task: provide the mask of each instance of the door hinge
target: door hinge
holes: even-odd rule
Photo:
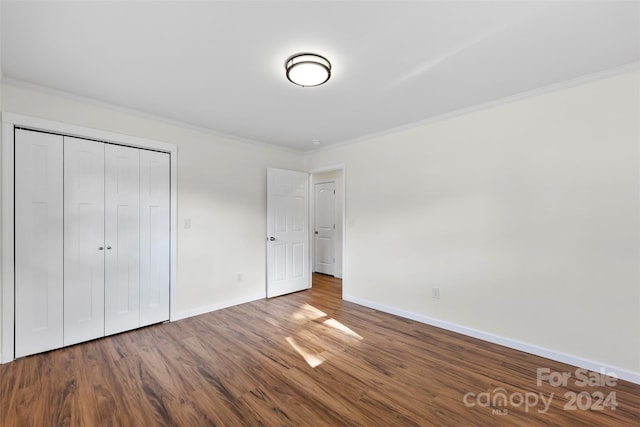
[[[333,228],[335,231],[336,226],[337,225],[333,224]]]
[[[333,192],[334,196],[336,193],[336,191],[334,189]]]

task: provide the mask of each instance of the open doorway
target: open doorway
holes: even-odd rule
[[[310,195],[311,205],[310,213],[311,219],[311,262],[312,272],[340,278],[343,276],[343,252],[344,230],[344,177],[342,168],[312,172],[310,185],[311,189]]]

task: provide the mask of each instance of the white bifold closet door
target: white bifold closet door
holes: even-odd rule
[[[70,137],[25,130],[16,130],[15,147],[15,358],[37,353],[164,321],[169,320],[170,276],[170,154]]]
[[[140,304],[140,149],[129,147],[106,144],[105,149],[105,303],[105,336],[132,329],[139,327]]]
[[[105,218],[104,201],[105,187],[104,162],[105,144],[100,142],[64,137],[64,346],[104,336],[105,308],[105,277],[104,270],[105,248]]]
[[[164,321],[169,319],[170,239],[170,155],[166,153],[144,150],[140,150],[140,157],[140,269],[140,327]]]
[[[15,134],[15,252],[15,358],[62,347],[63,343],[63,136],[16,129]]]

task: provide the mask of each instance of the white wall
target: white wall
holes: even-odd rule
[[[178,179],[177,308],[178,316],[185,316],[258,298],[265,297],[266,175],[266,167],[278,167],[300,170],[304,159],[300,153],[282,150],[263,145],[247,143],[113,109],[93,103],[35,89],[5,83],[2,87],[2,111],[21,114],[166,142],[178,144]],[[191,229],[183,229],[185,218],[191,219]]]
[[[344,198],[343,189],[343,170],[331,170],[312,174],[312,184],[334,181],[335,185],[335,199],[336,227],[335,256],[336,260],[335,265],[335,277],[342,278],[343,262],[342,256],[343,238],[343,202]]]
[[[639,181],[639,72],[634,71],[406,130],[306,155],[308,169],[345,163],[347,221],[344,296],[376,306],[446,322],[640,374]],[[441,289],[441,299],[431,299],[432,287]]]

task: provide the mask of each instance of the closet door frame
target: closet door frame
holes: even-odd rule
[[[139,148],[169,153],[170,157],[170,270],[169,278],[170,294],[169,321],[174,320],[176,316],[175,307],[177,279],[176,269],[177,249],[177,159],[178,149],[176,144],[167,143],[53,121],[18,114],[2,112],[2,256],[1,261],[2,269],[1,298],[2,309],[0,363],[6,363],[14,360],[14,321],[15,317],[14,294],[14,281],[15,277],[14,260],[14,138],[16,128],[39,131]]]

